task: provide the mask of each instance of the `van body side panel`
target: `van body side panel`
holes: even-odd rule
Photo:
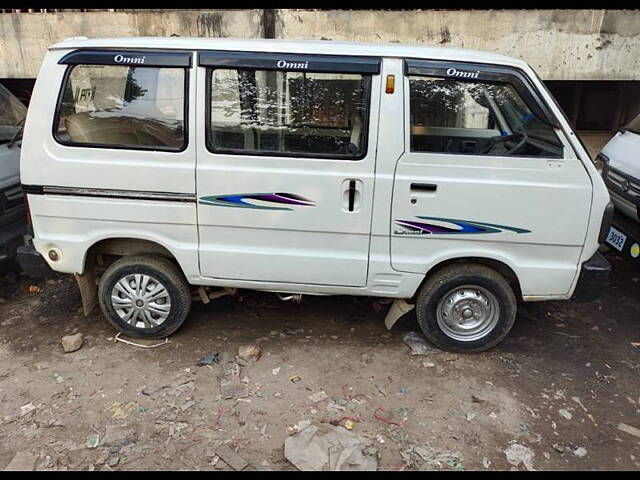
[[[547,160],[535,158],[466,157],[451,155],[410,153],[401,158],[397,167],[391,223],[393,267],[401,271],[426,272],[441,261],[458,257],[483,257],[501,261],[511,267],[519,278],[524,295],[567,294],[575,275],[587,225],[591,191],[587,175],[577,159]],[[411,184],[428,182],[437,186],[437,192],[412,191]],[[470,233],[449,233],[437,227],[465,229]]]
[[[82,273],[87,248],[102,239],[120,237],[152,240],[167,248],[175,256],[186,275],[197,274],[197,227],[195,202],[176,204],[162,201],[125,199],[99,196],[100,189],[125,191],[132,195],[154,192],[195,195],[195,100],[191,98],[186,112],[188,144],[185,150],[176,152],[62,145],[55,140],[52,133],[57,104],[67,66],[57,63],[69,50],[48,51],[36,82],[26,122],[21,160],[21,182],[28,186],[71,187],[99,194],[94,196],[73,195],[29,194],[28,198],[35,234],[34,245],[54,270],[70,273]],[[46,253],[49,246],[57,246],[62,252],[61,261],[51,262]],[[189,91],[195,89],[195,77],[191,74],[188,78]]]
[[[175,256],[186,275],[198,274],[197,256],[193,254],[197,249],[197,240],[193,232],[196,219],[194,204],[141,200],[108,199],[70,196],[44,195],[29,195],[29,203],[35,231],[39,233],[34,240],[34,245],[39,252],[46,252],[54,246],[63,253],[58,261],[52,262],[44,255],[49,264],[57,270],[67,273],[82,273],[87,250],[98,241],[113,238],[127,238],[147,240],[154,242],[164,247]]]

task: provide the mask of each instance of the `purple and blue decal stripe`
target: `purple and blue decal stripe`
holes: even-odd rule
[[[256,200],[280,205],[299,206],[315,206],[314,202],[296,194],[286,193],[249,193],[247,194],[232,194],[213,196],[207,196],[199,198],[199,203],[205,205],[242,208],[270,210],[293,210],[292,208],[283,206],[255,205],[247,200]]]
[[[405,220],[395,220],[396,224],[417,232],[425,234],[474,234],[497,233],[507,230],[520,234],[525,233],[530,233],[530,231],[525,229],[515,227],[474,221],[435,217],[416,216],[422,220],[429,220],[449,223],[457,226],[459,228],[451,228],[431,223]]]

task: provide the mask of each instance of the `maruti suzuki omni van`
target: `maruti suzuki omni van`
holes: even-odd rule
[[[595,297],[607,281],[610,266],[598,250],[612,211],[605,184],[553,99],[529,65],[518,59],[489,53],[434,47],[334,42],[167,38],[71,39],[50,47],[38,76],[26,122],[21,169],[33,226],[33,246],[53,270],[76,275],[86,313],[98,303],[108,322],[131,337],[165,337],[180,327],[189,313],[194,288],[202,286],[317,295],[364,295],[395,300],[386,321],[389,328],[401,313],[414,307],[423,333],[442,349],[472,352],[486,350],[504,339],[515,321],[517,302]]]

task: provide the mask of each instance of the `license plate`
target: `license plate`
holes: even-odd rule
[[[614,227],[610,227],[606,240],[606,243],[610,245],[618,251],[622,252],[624,246],[627,238],[627,236],[615,228]]]

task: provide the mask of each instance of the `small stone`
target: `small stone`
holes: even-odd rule
[[[80,349],[83,343],[83,337],[82,333],[77,333],[73,335],[67,335],[62,337],[61,342],[65,353],[68,353],[76,351]]]
[[[572,415],[568,410],[564,409],[560,409],[558,413],[565,419],[567,420],[571,420],[572,419]]]
[[[637,437],[640,438],[640,429],[634,427],[623,423],[618,424],[618,429],[629,434]]]
[[[32,412],[36,407],[31,403],[27,403],[29,404],[23,405],[20,409],[20,415],[21,417],[26,415]]]
[[[248,462],[243,458],[226,445],[222,445],[216,449],[216,454],[228,465],[232,468],[237,471],[242,470],[248,466]]]
[[[583,447],[578,447],[573,451],[573,455],[579,457],[583,457],[587,454],[587,450]]]
[[[262,347],[257,343],[252,343],[254,344],[240,345],[238,349],[238,355],[241,359],[251,361],[258,361],[262,355]]]

